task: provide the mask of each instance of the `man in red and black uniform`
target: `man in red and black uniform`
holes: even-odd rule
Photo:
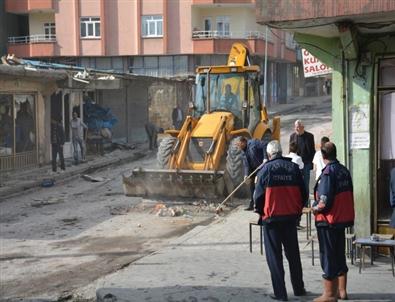
[[[335,144],[327,141],[321,150],[324,162],[326,165],[321,174],[314,189],[314,193],[315,201],[312,206],[315,216],[315,220],[319,243],[321,266],[324,272],[323,277],[324,290],[323,295],[313,301],[317,302],[336,301],[338,297],[342,299],[347,299],[347,293],[346,288],[348,268],[346,264],[345,249],[345,228],[353,226],[355,214],[354,210],[353,189],[351,176],[347,168],[340,164],[336,157],[336,148]]]
[[[295,296],[301,296],[306,294],[304,286],[296,226],[298,217],[300,217],[306,196],[306,192],[302,176],[298,165],[292,162],[290,158],[286,158],[282,157],[281,145],[278,141],[271,141],[267,147],[267,153],[269,160],[258,173],[254,197],[256,211],[260,216],[260,220],[264,226],[264,240],[266,257],[271,274],[272,284],[274,291],[273,299],[287,301],[288,298],[284,280],[284,272],[282,250],[284,246],[285,255],[288,260],[292,285]]]

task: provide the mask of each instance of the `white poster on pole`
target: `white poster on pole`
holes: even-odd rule
[[[320,61],[315,57],[309,53],[306,49],[302,49],[303,60],[304,74],[305,78],[317,76],[331,73],[332,69],[325,64]]]
[[[369,104],[361,104],[360,105],[352,106],[350,109],[350,149],[368,149],[370,145],[369,122]]]

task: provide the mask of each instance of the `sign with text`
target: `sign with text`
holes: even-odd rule
[[[303,60],[304,74],[305,78],[317,76],[327,74],[332,72],[332,69],[320,61],[315,57],[309,53],[306,49],[302,49]]]
[[[350,149],[368,149],[370,145],[369,120],[369,104],[360,104],[353,106],[349,109],[350,143]]]

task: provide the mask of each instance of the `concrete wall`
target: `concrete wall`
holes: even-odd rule
[[[205,17],[211,17],[211,26],[213,31],[217,30],[216,21],[218,16],[225,16],[229,17],[230,25],[230,31],[235,32],[254,31],[259,28],[263,28],[263,26],[258,25],[254,22],[255,20],[255,8],[241,7],[223,7],[219,8],[215,7],[208,8],[193,8],[193,21],[192,28],[197,28],[200,30],[204,30],[204,21]]]
[[[146,78],[139,78],[141,79],[123,80],[123,88],[116,90],[99,90],[99,102],[101,106],[110,108],[114,116],[118,119],[118,123],[113,127],[113,139],[125,141],[132,143],[147,141],[144,125],[149,121],[162,128],[169,130],[172,126],[171,112],[178,102],[186,115],[188,108],[188,103],[191,97],[192,82],[180,81],[158,80]]]
[[[0,56],[1,56],[7,53],[7,45],[8,37],[11,36],[16,36],[20,34],[20,25],[18,21],[18,16],[16,15],[10,14],[5,12],[5,2],[4,0],[0,0]]]
[[[55,18],[54,14],[50,13],[31,13],[33,14],[29,14],[29,34],[32,35],[43,35],[45,34],[44,27],[44,23],[55,23]]]
[[[192,84],[187,82],[163,82],[160,81],[152,83],[148,90],[149,96],[149,120],[156,124],[156,125],[165,129],[172,129],[172,111],[176,106],[179,103],[185,117],[188,111],[188,104],[192,96]]]
[[[317,1],[295,0],[256,0],[257,10],[257,19],[259,23],[282,21],[311,20],[309,21],[317,22],[316,18],[344,17],[345,16],[366,15],[374,13],[388,13],[395,10],[395,1],[388,0],[390,1],[352,0],[323,0]]]

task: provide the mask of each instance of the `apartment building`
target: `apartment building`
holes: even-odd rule
[[[265,51],[265,38],[268,40],[268,77],[270,85],[268,89],[269,101],[285,101],[288,96],[299,94],[299,74],[296,64],[295,46],[292,37],[280,31],[270,32],[265,36],[265,27],[255,22],[255,0],[70,0],[5,0],[5,12],[17,18],[18,28],[13,27],[8,38],[7,51],[23,58],[38,58],[42,60],[72,64],[99,69],[109,69],[137,74],[156,76],[169,76],[193,74],[197,65],[225,64],[230,45],[236,41],[241,41],[249,47],[254,63],[263,66]]]

